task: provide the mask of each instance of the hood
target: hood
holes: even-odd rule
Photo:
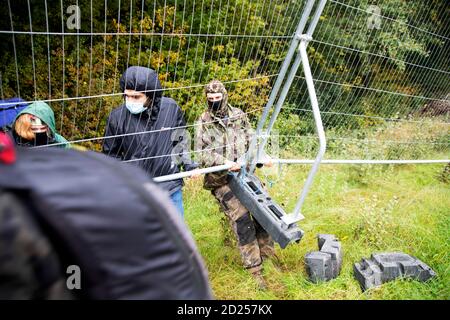
[[[215,116],[221,118],[227,115],[228,113],[229,108],[228,103],[228,94],[226,89],[223,83],[218,80],[214,80],[210,82],[205,86],[205,94],[212,93],[222,93],[223,98],[220,106],[218,110],[214,112],[211,109],[210,112]]]
[[[30,114],[35,116],[41,119],[49,128],[53,136],[57,142],[66,142],[67,140],[57,133],[56,129],[55,118],[54,113],[50,106],[46,103],[41,101],[36,101],[38,102],[34,102],[28,106],[19,113],[17,115],[14,121],[15,122],[20,115],[25,114]],[[65,145],[65,147],[69,147],[69,145]]]
[[[55,121],[54,113],[50,106],[44,102],[42,102],[38,101],[31,104],[20,112],[16,117],[15,122],[19,116],[26,113],[29,114],[33,115],[41,119],[50,129],[53,135],[55,135],[56,134]]]
[[[148,110],[151,116],[156,117],[159,111],[162,95],[162,87],[157,74],[154,70],[149,68],[138,66],[132,66],[127,69],[122,76],[120,80],[120,89],[123,93],[125,89],[140,91],[150,91],[144,94],[151,99],[153,103]]]

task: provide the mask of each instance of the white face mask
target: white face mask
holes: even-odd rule
[[[140,102],[131,102],[127,100],[126,103],[126,108],[133,114],[137,114],[141,113],[147,109],[147,107],[144,107],[144,103]]]

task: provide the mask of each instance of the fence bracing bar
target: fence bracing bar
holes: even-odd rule
[[[320,164],[326,151],[326,139],[321,117],[316,93],[307,54],[306,47],[307,43],[310,39],[307,38],[301,41],[299,47],[304,72],[313,112],[317,133],[319,137],[319,150],[314,163],[309,173],[306,181],[292,215],[287,215],[282,218],[285,223],[289,224],[297,221],[302,218],[301,209]]]
[[[305,183],[294,210],[292,214],[284,215],[281,219],[288,225],[294,223],[304,218],[301,213],[301,209],[310,188],[315,175],[326,150],[326,140],[318,103],[306,49],[308,43],[312,40],[312,36],[327,2],[327,0],[321,0],[317,7],[311,22],[308,27],[307,34],[297,33],[292,43],[296,43],[295,38],[299,43],[297,56],[291,68],[287,79],[284,85],[271,118],[268,126],[260,145],[258,147],[256,157],[252,159],[249,172],[251,174],[255,171],[256,164],[259,160],[264,149],[268,138],[281,109],[284,103],[293,81],[300,66],[302,64],[314,117],[317,133],[319,137],[319,151]],[[308,2],[307,7],[304,13],[309,9],[310,2]],[[249,150],[250,157],[254,150]],[[256,137],[258,139],[258,131]]]
[[[418,159],[420,160],[365,160],[357,159],[355,160],[339,159],[337,160],[322,160],[320,164],[331,164],[336,165],[340,164],[351,165],[378,164],[429,164],[450,163],[450,159],[436,160]],[[156,177],[152,180],[155,182],[162,182],[184,178],[186,178],[195,175],[199,175],[227,170],[233,166],[231,165],[220,165],[206,168],[182,172],[174,174]],[[262,160],[261,163],[265,163],[270,162],[274,164],[314,164],[316,160],[306,159],[271,159],[269,160]]]
[[[360,160],[362,159],[349,160],[322,160],[320,164],[353,164],[357,165],[368,164],[429,164],[446,163],[450,163],[450,159],[436,160],[428,160],[424,159],[414,160]],[[272,163],[289,164],[311,164],[315,162],[315,160],[301,159],[275,159],[271,161]]]

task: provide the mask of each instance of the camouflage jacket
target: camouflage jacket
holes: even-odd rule
[[[208,110],[203,113],[197,122],[195,148],[198,161],[202,167],[207,167],[220,165],[225,163],[225,160],[236,161],[245,154],[248,148],[251,126],[245,113],[241,110],[228,105],[227,115],[221,118],[218,117]],[[227,171],[221,171],[204,175],[204,188],[209,189],[214,189],[227,184]]]

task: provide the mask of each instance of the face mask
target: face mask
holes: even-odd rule
[[[137,114],[141,113],[147,109],[148,108],[144,106],[144,103],[140,102],[134,102],[126,101],[126,108],[133,114]]]
[[[214,112],[216,112],[220,107],[222,103],[222,100],[218,100],[220,101],[214,101],[212,102],[208,101],[210,109]]]
[[[48,143],[48,136],[46,132],[35,133],[35,144],[36,146],[47,145]]]

